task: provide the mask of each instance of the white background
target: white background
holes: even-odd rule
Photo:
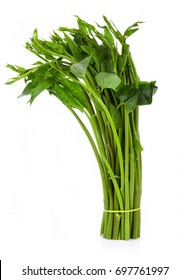
[[[170,271],[167,276],[149,276],[149,279],[187,279],[189,258],[189,201],[190,197],[189,172],[189,118],[190,86],[189,79],[190,51],[189,35],[190,23],[189,16],[190,4],[188,0],[173,1],[135,0],[131,1],[117,0],[97,0],[41,1],[1,0],[0,35],[0,146],[0,259],[2,260],[3,280],[16,279],[33,279],[35,278],[21,276],[21,270],[28,265],[34,268],[45,266],[50,268],[67,267],[73,268],[79,265],[84,268],[105,268],[114,270],[119,266],[170,266]],[[103,23],[102,17],[103,13],[123,31],[129,25],[140,20],[147,22],[129,40],[137,70],[142,80],[156,80],[159,88],[152,105],[140,109],[140,124],[141,140],[144,147],[143,158],[142,234],[140,239],[128,241],[111,241],[100,238],[99,231],[103,207],[101,184],[98,168],[90,146],[80,127],[59,101],[44,92],[39,96],[31,107],[26,103],[28,99],[17,99],[24,86],[23,81],[8,87],[4,82],[15,74],[4,67],[9,63],[27,67],[37,59],[23,47],[31,35],[34,28],[38,28],[40,36],[47,38],[52,31],[60,26],[76,27],[76,20],[72,15],[78,15],[86,21]],[[101,279],[124,279],[128,277],[110,275]],[[145,276],[132,276],[128,279],[145,279]],[[60,277],[44,277],[38,279],[57,279]],[[85,277],[75,279],[90,279]]]

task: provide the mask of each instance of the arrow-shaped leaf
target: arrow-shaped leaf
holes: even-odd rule
[[[90,56],[88,57],[87,57],[79,62],[71,65],[70,69],[72,73],[76,76],[80,78],[85,78],[86,73],[88,66],[90,62],[91,56]]]

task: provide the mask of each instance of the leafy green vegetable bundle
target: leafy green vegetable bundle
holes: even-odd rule
[[[101,228],[101,236],[110,239],[123,239],[138,238],[140,234],[140,207],[142,183],[142,171],[141,156],[142,148],[140,141],[138,126],[138,106],[151,104],[153,95],[157,89],[154,81],[148,82],[140,81],[126,39],[139,29],[140,21],[127,28],[123,34],[104,16],[105,26],[94,26],[77,17],[78,28],[71,28],[63,27],[59,28],[59,33],[53,32],[49,41],[40,39],[37,30],[34,30],[32,39],[26,43],[26,48],[41,59],[34,63],[32,68],[28,69],[8,64],[8,67],[19,74],[6,83],[11,84],[23,78],[26,85],[20,96],[30,95],[30,105],[38,95],[45,90],[59,99],[67,108],[77,120],[89,140],[98,164],[102,181],[104,201],[104,209]],[[80,117],[79,111],[84,113],[91,125],[93,133],[92,135]]]

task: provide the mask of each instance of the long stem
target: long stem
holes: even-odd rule
[[[118,150],[118,155],[120,167],[121,179],[121,188],[124,188],[124,171],[123,156],[121,147],[119,138],[117,133],[116,128],[114,124],[111,116],[107,108],[103,102],[97,95],[95,91],[87,86],[80,82],[81,86],[85,87],[94,97],[97,101],[104,111],[109,122],[112,130],[114,139]]]
[[[130,194],[130,186],[131,186],[129,182],[129,174],[130,170],[129,169],[130,165],[129,152],[130,143],[131,139],[130,130],[129,116],[127,111],[126,108],[124,113],[125,115],[125,210],[129,210],[131,206],[131,202],[129,198]],[[130,213],[125,213],[125,239],[130,239]],[[130,177],[130,183],[131,181],[131,175]]]
[[[105,206],[107,209],[108,205],[108,201],[107,188],[107,182],[104,169],[102,163],[99,153],[92,137],[90,133],[84,124],[73,109],[68,107],[67,107],[77,120],[85,133],[90,143],[95,155],[99,168],[101,175],[103,186],[104,200]]]
[[[102,158],[104,163],[105,163],[106,167],[107,168],[110,175],[110,177],[112,181],[117,195],[121,211],[122,210],[124,209],[123,200],[121,196],[121,195],[118,184],[112,169],[107,159],[106,160],[105,152],[103,148],[103,145],[98,137],[96,126],[96,124],[94,122],[93,118],[91,118],[87,115],[88,118],[92,126],[92,128],[94,132],[96,140],[97,141],[100,153],[100,157]]]

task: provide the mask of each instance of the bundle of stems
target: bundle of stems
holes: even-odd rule
[[[139,105],[152,104],[152,97],[157,89],[154,81],[150,82],[140,81],[131,54],[129,46],[126,42],[127,38],[137,31],[141,22],[137,22],[127,28],[123,34],[117,29],[113,23],[103,16],[104,26],[89,24],[77,16],[77,28],[60,27],[58,32],[53,32],[49,40],[39,39],[37,29],[34,30],[32,38],[26,44],[26,48],[40,58],[30,69],[10,64],[6,66],[19,74],[15,77],[10,79],[6,84],[11,84],[23,78],[26,85],[20,96],[30,95],[30,105],[38,95],[45,90],[59,99],[68,109],[77,120],[87,137],[94,152],[101,175],[104,201],[104,208],[101,229],[101,235],[108,239],[123,239],[138,238],[140,234],[140,208],[142,184],[142,169],[141,156],[142,148],[140,141],[138,125],[139,113]],[[83,112],[89,121],[93,132],[93,136],[80,117],[79,111]]]

